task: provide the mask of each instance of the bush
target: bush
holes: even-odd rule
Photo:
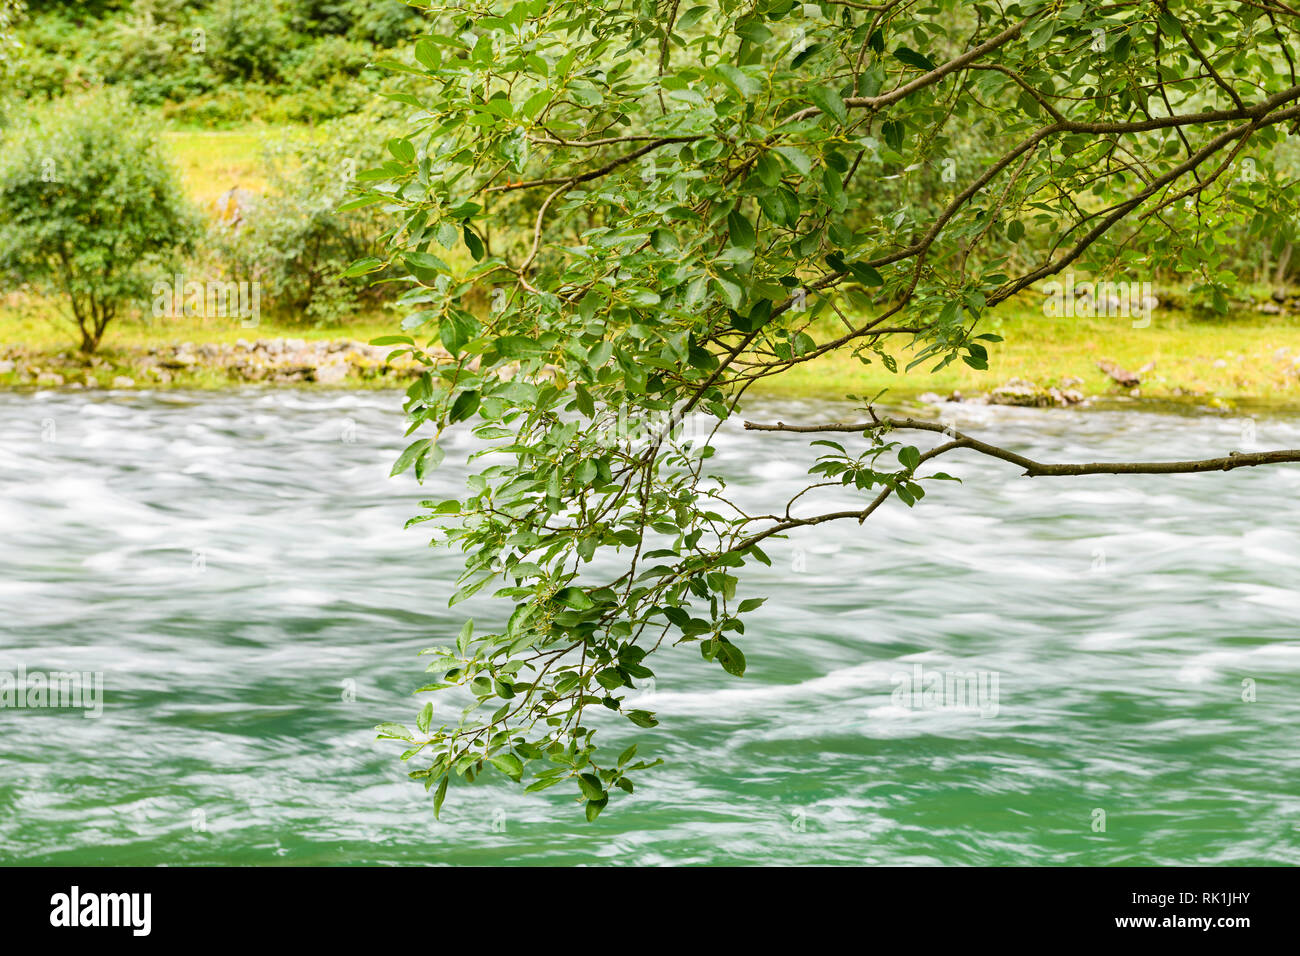
[[[284,7],[288,24],[294,31],[318,36],[331,34],[366,39],[382,46],[391,46],[407,38],[417,26],[419,13],[401,0],[286,0]]]
[[[252,10],[248,1],[225,0],[214,8],[205,21],[207,32],[207,56],[219,78],[225,81],[235,82],[243,80],[275,81],[280,79],[280,61],[285,51],[292,43],[292,38],[272,11]]]
[[[264,301],[281,316],[312,319],[318,325],[332,324],[352,315],[364,301],[375,302],[384,294],[361,279],[342,279],[339,275],[355,259],[375,254],[392,220],[372,206],[338,212],[339,206],[350,198],[351,175],[382,160],[376,138],[377,117],[367,114],[332,122],[315,134],[300,134],[268,148],[269,190],[246,210],[240,227],[226,237],[221,252],[231,274],[261,282]]]
[[[371,99],[381,75],[366,65],[384,58],[388,47],[405,42],[419,23],[420,13],[399,0],[281,0],[261,4],[248,0],[137,0],[99,6],[100,16],[87,16],[92,7],[72,2],[37,2],[16,27],[0,25],[0,71],[9,60],[11,73],[22,82],[0,84],[0,96],[12,99],[50,99],[103,86],[124,87],[134,103],[162,107],[165,114],[182,122],[227,125],[255,117],[268,122],[317,122],[356,111]],[[5,11],[15,0],[0,0],[0,12]],[[21,48],[3,40],[7,31]]]
[[[198,230],[198,217],[183,198],[172,169],[160,155],[158,133],[117,93],[103,93],[68,100],[54,107],[28,112],[7,138],[0,159],[0,274],[18,283],[28,283],[39,293],[62,296],[81,335],[80,349],[88,355],[98,347],[107,325],[133,303],[145,303],[154,280],[173,271],[176,254],[191,247]]]

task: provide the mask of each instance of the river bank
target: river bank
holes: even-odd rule
[[[1300,319],[1289,313],[1245,312],[1209,319],[1170,309],[1157,311],[1149,327],[1133,328],[1131,320],[1115,317],[1048,317],[1029,303],[1010,303],[980,326],[1005,340],[989,344],[989,369],[978,371],[958,362],[932,374],[927,367],[892,374],[874,355],[869,365],[848,354],[833,354],[758,383],[749,397],[832,399],[887,390],[888,398],[1059,407],[1117,400],[1160,400],[1224,410],[1264,400],[1272,405],[1300,403]],[[349,325],[320,329],[267,324],[248,330],[229,320],[180,319],[151,324],[126,322],[112,328],[100,352],[88,359],[76,351],[67,330],[29,313],[21,318],[0,315],[0,389],[65,388],[159,389],[176,388],[220,389],[250,385],[340,388],[403,387],[417,368],[406,356],[390,362],[391,348],[368,343],[398,330],[396,318],[385,314],[361,316]],[[910,354],[903,347],[894,351],[899,365],[906,366]]]
[[[418,372],[419,366],[408,358],[388,359],[394,349],[348,339],[273,338],[252,340],[240,339],[233,343],[183,341],[152,346],[120,349],[87,358],[72,352],[46,352],[22,346],[0,347],[0,384],[12,387],[145,389],[168,388],[220,388],[251,384],[364,387],[395,387]]]

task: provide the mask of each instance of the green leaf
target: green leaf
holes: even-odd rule
[[[402,255],[403,262],[411,273],[423,282],[433,282],[442,274],[451,273],[450,267],[438,257],[426,252],[409,252]]]
[[[513,754],[507,752],[493,755],[489,759],[493,766],[518,783],[522,775],[523,765],[519,758]]]
[[[874,267],[862,262],[852,262],[846,264],[847,269],[864,285],[868,287],[883,287],[884,281],[881,275]]]
[[[403,138],[395,138],[389,140],[387,144],[388,149],[397,160],[404,162],[413,162],[416,157],[416,152],[415,148],[411,142]]]
[[[425,453],[418,456],[415,462],[414,474],[417,480],[422,482],[426,476],[440,465],[445,456],[445,450],[441,445],[433,444],[427,449]]]
[[[775,147],[775,152],[787,161],[798,174],[806,176],[811,172],[812,163],[806,153],[796,147],[783,145]]]
[[[399,456],[394,464],[390,473],[390,477],[403,473],[413,465],[420,456],[427,452],[433,443],[432,439],[425,438],[417,440],[408,446]]]
[[[846,125],[848,121],[848,111],[842,96],[836,91],[828,87],[813,87],[808,94],[820,110],[836,119],[842,125]]]
[[[347,278],[361,276],[377,271],[386,265],[385,261],[375,257],[365,257],[353,263],[340,274],[340,278]]]
[[[729,64],[719,64],[716,68],[716,72],[730,85],[745,97],[751,97],[756,96],[762,92],[764,86],[757,80],[736,67]]]
[[[772,39],[773,35],[758,19],[750,19],[740,23],[736,29],[736,33],[745,40],[758,46],[762,46]]]
[[[904,138],[904,126],[902,122],[897,120],[889,120],[882,124],[882,134],[888,147],[895,152],[902,152]]]
[[[392,722],[386,722],[378,725],[375,728],[379,733],[381,737],[390,737],[398,739],[410,741],[413,737],[409,730],[402,725]]]
[[[936,64],[928,57],[905,46],[900,46],[893,53],[894,57],[906,65],[928,72],[936,70]]]
[[[579,787],[584,795],[591,800],[602,800],[608,796],[599,778],[594,773],[584,773],[578,776]]]
[[[461,392],[454,401],[449,416],[449,421],[453,423],[467,419],[479,408],[480,400],[480,393],[476,390]]]
[[[683,14],[679,18],[674,29],[680,34],[687,34],[706,14],[710,12],[710,7],[699,5],[690,8]]]
[[[588,800],[585,806],[585,815],[588,822],[593,822],[608,803],[608,798],[607,796],[597,800]]]
[[[541,348],[536,341],[520,336],[502,336],[493,343],[499,355],[503,358],[511,360],[518,360],[532,357],[540,354]]]
[[[558,591],[554,596],[556,600],[577,610],[588,610],[595,606],[593,602],[582,589],[575,587],[567,587]]]
[[[752,251],[756,243],[756,234],[753,226],[745,216],[738,211],[733,211],[728,216],[728,228],[731,244],[739,248]]]
[[[627,716],[630,721],[639,727],[650,728],[658,725],[658,721],[651,712],[643,710],[633,710],[628,712]]]
[[[715,653],[716,658],[726,673],[743,678],[746,666],[746,660],[741,650],[725,638],[718,637]]]

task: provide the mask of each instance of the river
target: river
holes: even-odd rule
[[[102,715],[69,709],[0,708],[0,862],[38,864],[754,864],[1300,864],[1300,467],[1282,466],[1194,476],[1023,479],[1012,466],[966,454],[943,466],[964,483],[937,482],[915,510],[892,501],[865,524],[834,522],[772,544],[773,567],[745,570],[742,590],[771,596],[743,637],[749,673],[736,680],[688,646],[658,654],[657,677],[636,695],[662,722],[655,730],[611,726],[609,748],[633,741],[666,761],[589,825],[563,787],[527,796],[495,774],[452,790],[438,823],[425,793],[371,728],[384,719],[412,723],[423,666],[416,652],[455,633],[466,611],[446,606],[457,555],[428,547],[429,525],[402,530],[421,498],[452,497],[463,485],[463,436],[426,488],[386,474],[404,440],[398,393],[243,390],[222,393],[0,393],[0,673],[102,673]],[[1267,412],[1252,419],[1125,410],[1032,410],[963,406],[953,411],[955,425],[1042,460],[1199,457],[1270,447],[1300,447],[1300,421]],[[742,501],[784,501],[810,464],[806,437],[724,430],[715,463]],[[895,693],[917,677],[978,675],[979,703]],[[847,414],[840,405],[769,401],[746,410],[754,420],[815,421]]]

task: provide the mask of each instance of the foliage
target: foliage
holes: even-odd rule
[[[363,304],[378,301],[387,289],[368,285],[359,278],[339,277],[354,260],[376,253],[390,222],[372,206],[338,212],[357,171],[379,160],[382,147],[375,142],[375,133],[388,121],[374,111],[337,120],[316,131],[290,134],[268,144],[265,162],[271,176],[266,194],[251,202],[238,229],[221,235],[219,253],[231,274],[242,281],[259,281],[270,308],[282,316],[307,317],[319,325],[347,320]]]
[[[24,11],[24,4],[19,0],[0,0],[0,69],[6,68],[14,52],[21,47],[15,35],[14,30]]]
[[[1300,90],[1291,61],[1297,17],[1282,3],[986,2],[656,3],[631,0],[470,0],[434,6],[437,30],[416,45],[417,66],[398,70],[413,118],[357,202],[383,203],[401,221],[388,255],[357,263],[354,273],[400,265],[408,274],[405,332],[388,340],[420,356],[429,370],[407,393],[411,429],[424,431],[395,464],[422,479],[442,460],[447,429],[472,428],[479,442],[465,495],[423,505],[466,562],[451,603],[490,593],[502,607],[497,627],[466,625],[457,638],[427,651],[434,699],[409,728],[387,723],[380,734],[403,741],[440,806],[452,777],[471,780],[488,764],[533,790],[569,782],[593,818],[644,763],[630,750],[607,760],[592,738],[617,715],[646,728],[657,718],[625,701],[665,645],[689,644],[732,677],[745,674],[746,617],[764,602],[744,595],[742,568],[767,559],[767,539],[829,520],[864,519],[890,497],[915,505],[933,479],[923,454],[880,421],[810,449],[810,486],[860,494],[860,507],[819,515],[814,492],[755,515],[731,502],[724,478],[709,473],[712,429],[733,418],[748,386],[828,354],[851,354],[862,364],[984,367],[996,338],[979,327],[995,305],[1066,269],[1144,280],[1161,270],[1192,276],[1210,299],[1226,298],[1235,282],[1227,256],[1243,234],[1275,243],[1294,235],[1296,188],[1273,170],[1272,149],[1300,115]],[[474,295],[495,305],[488,313],[470,308]],[[467,699],[458,718],[440,708]]]
[[[52,98],[103,84],[125,88],[135,103],[166,106],[170,117],[209,124],[245,120],[253,116],[272,122],[321,119],[350,113],[371,99],[380,75],[364,68],[390,48],[400,46],[418,28],[420,12],[399,0],[353,0],[323,3],[298,0],[255,3],[250,0],[139,0],[91,8],[79,3],[33,3],[31,19],[21,28],[21,94],[31,98]]]
[[[183,200],[175,174],[158,152],[158,133],[118,94],[103,94],[77,98],[28,114],[7,140],[0,156],[0,275],[62,298],[81,334],[80,350],[89,354],[97,348],[108,324],[132,306],[148,304],[152,282],[170,273],[177,254],[191,247],[198,228],[198,218]]]

